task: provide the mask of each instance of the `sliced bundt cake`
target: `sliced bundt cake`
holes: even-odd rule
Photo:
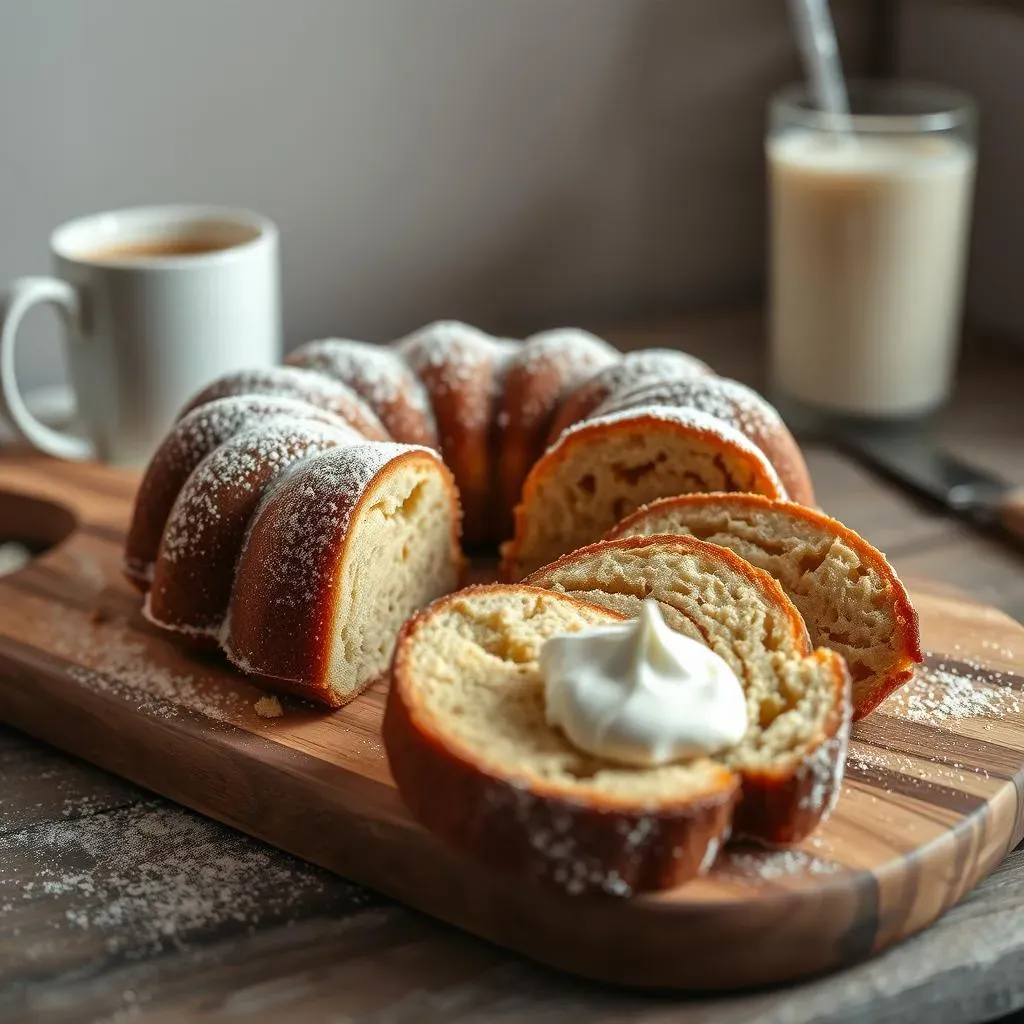
[[[516,510],[514,536],[503,548],[502,576],[507,580],[517,580],[564,553],[597,540],[627,513],[659,497],[697,491],[749,491],[776,497],[786,496],[784,489],[766,454],[734,428],[707,414],[691,410],[654,406],[589,419],[568,429],[532,468]]]
[[[693,611],[694,633],[705,627],[730,659],[747,693],[749,728],[739,745],[719,753],[647,767],[628,766],[578,749],[560,728],[549,724],[540,655],[545,640],[622,621],[621,613],[562,593],[521,585],[494,585],[467,589],[439,600],[404,626],[395,653],[383,732],[392,774],[414,817],[445,840],[491,867],[534,882],[554,885],[573,893],[595,890],[618,896],[676,886],[708,867],[734,827],[784,840],[806,833],[822,817],[836,789],[848,715],[845,669],[839,656],[822,650],[809,655],[801,622],[783,594],[768,583],[749,623],[727,602],[732,625],[713,624],[711,611]],[[690,580],[694,587],[718,588],[736,585],[725,573],[704,571]],[[755,618],[770,630],[776,651],[754,625]]]
[[[851,672],[855,719],[870,713],[888,694],[912,677],[915,665],[922,661],[917,616],[905,588],[883,554],[848,527],[822,513],[796,504],[749,494],[702,494],[663,499],[632,513],[609,532],[608,538],[685,533],[727,548],[778,580],[805,620],[813,643],[837,650],[843,655]]]
[[[793,843],[812,831],[837,798],[850,722],[849,673],[841,655],[831,650],[812,648],[803,619],[777,582],[730,551],[689,536],[660,536],[599,542],[565,556],[527,577],[527,584],[555,590],[635,618],[644,599],[656,599],[670,627],[705,644],[726,661],[744,685],[748,703],[748,736],[722,760],[743,778],[742,797],[734,819],[736,832],[771,843]]]

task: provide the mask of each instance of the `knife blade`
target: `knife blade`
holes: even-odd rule
[[[1024,489],[952,456],[940,448],[931,436],[917,431],[844,427],[832,435],[839,447],[888,478],[942,505],[955,515],[985,529],[1000,529],[1024,543]]]

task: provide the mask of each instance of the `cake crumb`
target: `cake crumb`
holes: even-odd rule
[[[254,705],[254,709],[259,716],[266,719],[279,718],[284,714],[282,706],[278,698],[271,695],[264,695],[257,700]]]

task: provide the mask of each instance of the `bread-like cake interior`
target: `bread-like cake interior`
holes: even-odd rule
[[[779,581],[807,623],[813,643],[841,652],[849,667],[857,705],[859,690],[870,691],[877,680],[889,690],[909,676],[913,664],[921,659],[915,613],[907,593],[882,554],[835,520],[787,502],[774,502],[750,496],[702,496],[656,503],[614,529],[610,536],[649,536],[659,534],[687,534],[732,550]]]
[[[656,498],[696,491],[752,491],[777,496],[783,493],[777,478],[763,454],[731,427],[696,412],[667,410],[636,411],[634,419],[618,414],[589,421],[569,430],[533,469],[524,487],[522,503],[516,510],[516,536],[504,549],[507,559],[502,573],[506,579],[517,579],[569,551],[597,540],[624,516]]]
[[[461,566],[453,545],[453,507],[445,476],[438,472],[430,460],[406,458],[395,468],[377,475],[360,502],[357,542],[345,544],[337,581],[333,631],[326,678],[331,688],[346,693],[361,690],[368,678],[387,669],[400,626],[411,614],[437,597],[458,587]]]
[[[520,780],[535,793],[633,808],[638,804],[687,802],[728,789],[728,776],[708,758],[642,769],[615,765],[573,747],[560,731],[546,724],[544,686],[538,662],[540,647],[547,638],[621,620],[614,612],[558,599],[556,595],[524,586],[495,588],[472,588],[449,599],[437,613],[428,615],[416,635],[416,643],[405,646],[409,661],[396,670],[416,683],[407,696],[413,706],[413,719],[419,728],[442,738],[448,749],[490,774]]]
[[[682,536],[596,543],[528,576],[527,584],[553,589],[635,618],[645,598],[657,599],[668,626],[708,646],[728,663],[745,689],[749,727],[742,742],[719,758],[728,766],[741,771],[796,760],[830,731],[828,724],[835,712],[835,663],[825,652],[812,653],[805,627],[792,604],[772,578],[711,546]]]

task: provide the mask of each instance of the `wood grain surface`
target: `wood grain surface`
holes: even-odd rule
[[[914,588],[931,661],[919,678],[855,731],[843,796],[830,822],[797,850],[767,852],[737,847],[723,855],[709,877],[662,896],[625,901],[561,897],[518,887],[458,858],[409,821],[391,783],[378,734],[384,691],[378,687],[341,712],[325,713],[287,701],[281,718],[263,719],[254,709],[261,692],[216,660],[192,656],[150,629],[138,615],[139,598],[118,575],[120,548],[134,476],[93,466],[72,466],[56,477],[32,460],[5,462],[3,488],[33,497],[0,503],[0,533],[45,541],[67,533],[72,520],[47,504],[55,501],[79,521],[66,540],[22,572],[0,582],[0,718],[166,796],[478,935],[574,973],[630,985],[708,989],[761,984],[825,971],[863,959],[923,927],[966,894],[1020,840],[1024,752],[1024,630],[995,610],[923,584]]]

